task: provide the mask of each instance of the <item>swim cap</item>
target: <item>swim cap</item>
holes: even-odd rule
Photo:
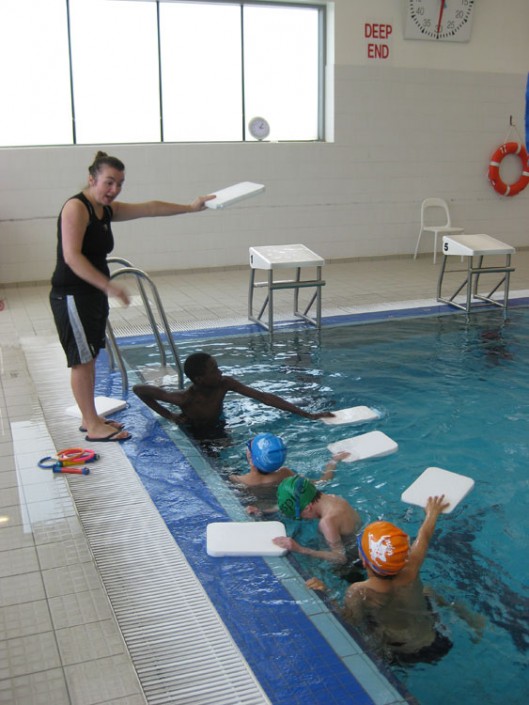
[[[299,519],[302,511],[311,503],[318,492],[314,484],[305,478],[298,475],[294,475],[282,481],[278,487],[277,492],[277,500],[280,511],[288,517]]]
[[[257,435],[249,444],[252,462],[258,470],[265,473],[269,473],[273,472],[282,466],[285,460],[287,450],[285,445],[281,438],[269,433],[262,433]]]
[[[399,528],[393,524],[385,521],[378,521],[368,525],[362,535],[358,537],[358,543],[360,555],[369,567],[376,573],[383,576],[396,575],[405,565],[409,551],[409,537]]]

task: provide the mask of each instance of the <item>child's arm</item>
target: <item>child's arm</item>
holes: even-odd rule
[[[161,416],[176,423],[180,423],[182,419],[180,415],[174,413],[159,403],[161,401],[179,406],[183,401],[185,397],[185,392],[166,392],[163,388],[151,385],[135,385],[132,390],[140,399],[144,403]]]
[[[262,509],[254,505],[248,505],[246,508],[246,514],[260,517],[275,514],[279,512],[279,507],[276,505],[266,508]]]
[[[346,451],[342,451],[332,456],[332,458],[328,461],[320,478],[314,482],[316,485],[333,479],[335,472],[336,467],[338,463],[348,457],[349,457],[350,453]]]
[[[473,641],[480,641],[487,623],[486,618],[481,614],[472,610],[460,601],[452,601],[445,598],[437,592],[430,586],[425,586],[424,590],[424,594],[435,602],[438,606],[451,609],[456,615],[466,622],[469,627],[473,630],[474,634]]]
[[[248,482],[247,484],[244,479],[246,476],[242,474],[236,475],[237,474],[232,474],[228,476],[228,480],[233,483],[238,484],[242,486],[247,486]]]
[[[312,413],[305,411],[275,394],[267,393],[261,391],[243,384],[234,378],[230,377],[224,377],[226,389],[256,400],[266,405],[285,411],[296,414],[300,416],[314,420],[324,417],[333,417],[332,412],[326,412]]]
[[[298,553],[334,563],[343,565],[346,561],[346,556],[345,549],[340,539],[337,543],[329,544],[329,550],[318,550],[303,546],[290,537],[278,537],[273,539],[273,543],[289,551]]]
[[[365,601],[365,591],[360,587],[362,583],[351,584],[345,594],[343,608],[338,605],[335,600],[331,599],[331,604],[336,611],[340,612],[345,620],[354,625],[358,625],[362,622],[363,616],[363,605]],[[324,593],[328,592],[328,588],[319,578],[313,577],[304,582],[307,588]]]
[[[411,571],[417,576],[421,566],[425,559],[431,539],[433,535],[436,523],[439,515],[443,510],[449,506],[449,503],[444,501],[444,495],[429,497],[425,509],[426,516],[420,528],[417,536],[411,547],[408,562],[406,567],[407,571]]]

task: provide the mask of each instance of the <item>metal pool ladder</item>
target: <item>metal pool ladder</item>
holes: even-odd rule
[[[182,390],[184,378],[182,365],[172,335],[168,321],[157,289],[151,278],[142,270],[136,267],[127,260],[119,257],[109,257],[106,261],[110,264],[119,264],[124,265],[110,274],[110,279],[113,280],[125,275],[131,275],[135,278],[151,329],[157,344],[160,357],[160,363],[162,367],[167,367],[167,358],[166,349],[160,331],[162,326],[176,366],[178,381],[178,387]],[[128,377],[126,367],[109,318],[107,322],[106,333],[110,363],[111,369],[119,368],[121,375],[123,396],[128,392]],[[158,318],[161,323],[160,327],[157,322],[146,285],[148,285],[151,297],[154,301]]]

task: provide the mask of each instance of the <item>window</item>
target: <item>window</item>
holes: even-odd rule
[[[0,75],[0,88],[5,108],[0,118],[0,146],[106,143],[240,141],[253,140],[246,130],[252,116],[264,116],[271,126],[271,140],[316,140],[322,138],[323,90],[323,38],[324,7],[316,5],[242,1],[232,2],[125,0],[3,0],[0,6],[0,60],[5,68]]]
[[[242,65],[240,34],[240,6],[203,3],[168,3],[160,4],[162,97],[164,134],[164,141],[238,141],[242,139],[242,97],[243,93],[241,77]]]
[[[265,117],[271,126],[270,138],[280,140],[316,140],[319,136],[319,73],[320,49],[318,40],[319,32],[319,13],[313,8],[255,5],[244,7],[245,103],[246,118],[256,115]]]
[[[106,0],[69,0],[74,113],[75,117],[75,139],[78,144],[114,142],[160,142],[157,24],[156,4],[147,2],[118,2]]]
[[[2,0],[0,8],[0,91],[2,106],[0,113],[0,146],[72,143],[73,139],[70,88],[67,20],[64,0]]]

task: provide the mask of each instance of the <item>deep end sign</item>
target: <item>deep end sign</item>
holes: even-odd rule
[[[367,51],[367,58],[372,59],[387,60],[390,55],[390,39],[392,35],[393,29],[391,24],[383,23],[376,23],[365,23],[364,28],[364,38],[366,39]]]

